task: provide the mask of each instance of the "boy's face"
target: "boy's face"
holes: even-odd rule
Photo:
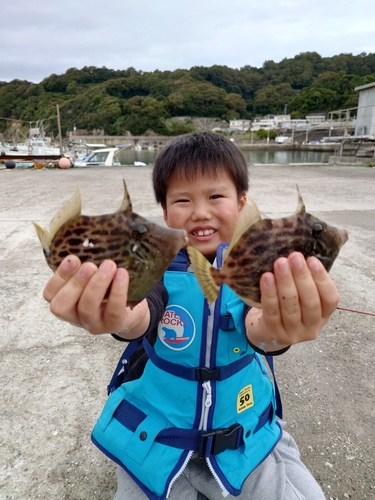
[[[173,174],[169,181],[166,196],[166,207],[163,208],[165,221],[169,227],[186,230],[189,238],[189,244],[197,249],[208,258],[214,257],[219,243],[230,242],[232,237],[239,213],[247,201],[245,191],[239,200],[235,185],[232,179],[226,171],[222,170],[217,176],[199,173],[195,179],[190,181],[184,176],[181,178]]]

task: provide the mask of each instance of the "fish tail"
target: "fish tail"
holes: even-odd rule
[[[208,302],[211,303],[215,301],[218,295],[219,287],[214,281],[211,273],[212,267],[209,261],[205,258],[203,254],[193,247],[189,246],[188,245],[187,250],[190,261],[193,265],[194,271],[200,286]]]

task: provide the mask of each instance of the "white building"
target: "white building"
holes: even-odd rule
[[[306,118],[307,122],[314,126],[317,125],[321,124],[326,121],[326,117],[325,113],[311,113],[308,115],[306,115]]]
[[[267,115],[262,119],[256,118],[253,123],[250,130],[253,131],[257,131],[261,129],[266,130],[276,130],[281,128],[291,121],[290,115]]]
[[[229,130],[234,132],[247,131],[249,130],[251,125],[251,121],[250,120],[240,119],[233,119],[235,120],[230,120],[229,125]]]
[[[306,120],[308,119],[291,119],[291,120],[283,122],[280,128],[282,132],[284,132],[288,130],[303,131],[309,130],[311,128],[311,124]]]
[[[358,136],[375,136],[375,82],[365,85],[360,86],[355,88],[356,91],[359,91],[359,97],[355,135]]]

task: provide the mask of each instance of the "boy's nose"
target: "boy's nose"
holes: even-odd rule
[[[198,205],[194,205],[192,214],[191,219],[194,221],[203,220],[207,220],[211,218],[211,214],[209,208],[206,204],[196,204]]]

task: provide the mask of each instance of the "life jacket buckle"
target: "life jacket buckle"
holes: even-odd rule
[[[195,369],[196,371],[196,380],[199,381],[206,382],[204,381],[216,380],[220,380],[220,367],[214,368],[203,367],[199,367]]]
[[[236,450],[241,444],[243,436],[243,427],[239,424],[234,424],[228,428],[207,431],[203,431],[200,438],[198,453],[198,458],[206,458],[212,455],[216,455],[228,449]]]

